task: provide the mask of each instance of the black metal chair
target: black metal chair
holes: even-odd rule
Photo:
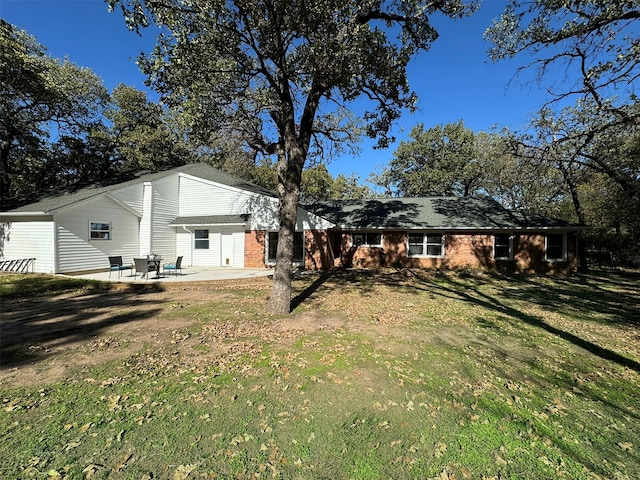
[[[123,270],[131,270],[134,266],[131,264],[123,264],[122,256],[109,256],[110,267],[109,274],[109,279],[112,272],[117,271],[118,273],[118,277],[120,277]]]
[[[182,270],[181,265],[183,257],[184,256],[179,256],[176,261],[175,263],[164,264],[163,267],[163,275],[167,270],[174,272],[177,277],[177,275],[179,270],[181,275],[182,274]]]

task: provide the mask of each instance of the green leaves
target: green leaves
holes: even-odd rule
[[[427,129],[422,125],[415,126],[410,133],[411,140],[402,142],[394,153],[394,157],[385,172],[383,181],[387,182],[394,187],[401,196],[471,196],[483,187],[483,179],[484,159],[479,138],[461,122],[453,124],[440,125]]]

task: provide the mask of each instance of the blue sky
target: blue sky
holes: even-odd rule
[[[515,77],[517,67],[528,62],[524,58],[492,64],[487,53],[489,46],[483,39],[483,32],[502,11],[507,3],[502,0],[483,0],[478,12],[470,17],[455,21],[441,16],[433,17],[433,23],[440,35],[429,51],[422,53],[411,62],[409,73],[410,86],[419,96],[418,112],[403,116],[392,131],[399,141],[407,138],[411,128],[420,122],[427,127],[463,120],[466,126],[477,132],[506,127],[516,130],[525,128],[533,115],[545,101],[544,90],[533,81],[534,71]],[[90,68],[101,77],[109,91],[122,82],[150,93],[150,88],[144,85],[144,77],[134,64],[140,50],[150,51],[155,35],[153,28],[145,29],[141,38],[126,29],[122,15],[117,11],[108,14],[107,4],[102,0],[0,0],[0,17],[30,33],[56,58],[68,57],[72,63]],[[359,155],[333,160],[328,167],[332,174],[357,174],[363,182],[370,172],[378,170],[390,161],[397,143],[384,150],[372,150],[371,143],[365,142]]]

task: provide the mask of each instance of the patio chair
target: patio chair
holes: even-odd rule
[[[183,256],[178,256],[176,262],[174,263],[164,264],[163,267],[163,274],[168,270],[174,272],[177,277],[177,275],[179,270],[181,275],[182,273],[181,262],[182,262]]]
[[[118,277],[120,277],[123,270],[131,270],[134,266],[131,264],[123,264],[122,256],[109,256],[110,267],[109,272],[109,279],[112,272],[117,271],[118,273]]]
[[[147,276],[148,280],[148,274],[150,270],[149,267],[149,262],[147,258],[134,258],[135,268],[134,279],[136,278],[138,273],[141,273],[141,279]]]

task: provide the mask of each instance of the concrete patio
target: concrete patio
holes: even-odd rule
[[[116,271],[110,275],[108,271],[79,275],[74,275],[74,278],[83,278],[118,283],[159,283],[182,282],[195,282],[238,279],[254,278],[272,275],[274,269],[248,269],[221,267],[217,268],[192,266],[183,268],[182,274],[161,274],[160,278],[156,277],[155,272],[150,272],[149,278],[141,278],[141,275],[134,276],[135,269],[122,271],[120,277]]]

